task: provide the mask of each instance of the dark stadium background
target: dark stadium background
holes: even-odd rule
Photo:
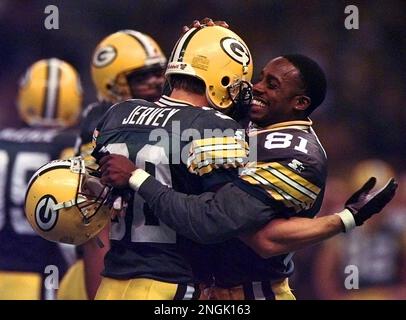
[[[406,112],[405,102],[406,98],[406,1],[318,1],[314,0],[292,1],[253,0],[247,1],[226,0],[206,1],[155,0],[138,1],[122,0],[110,1],[90,0],[84,1],[0,0],[0,126],[20,125],[15,107],[18,80],[28,65],[41,58],[58,57],[71,63],[79,70],[84,86],[84,105],[96,100],[91,81],[89,64],[92,52],[98,42],[108,34],[121,29],[135,29],[149,34],[159,42],[164,51],[168,55],[180,32],[182,26],[190,23],[194,19],[208,16],[216,20],[225,20],[247,43],[253,55],[256,75],[270,58],[286,53],[296,52],[311,56],[318,61],[325,70],[328,77],[329,88],[326,100],[313,117],[314,127],[325,147],[329,157],[330,182],[323,211],[335,210],[356,186],[352,181],[352,170],[358,161],[366,159],[382,159],[393,167],[398,178],[406,182],[404,164],[406,156],[405,132]],[[320,245],[297,254],[297,271],[291,282],[299,298],[323,298],[315,266]],[[406,215],[406,193],[402,187],[386,217],[387,221],[397,218],[406,230],[406,222],[402,215]],[[350,4],[358,6],[360,15],[359,30],[348,30],[344,27],[345,7]],[[45,15],[44,10],[49,3],[59,7],[59,30],[46,30],[44,26]],[[406,287],[406,279],[394,284]]]

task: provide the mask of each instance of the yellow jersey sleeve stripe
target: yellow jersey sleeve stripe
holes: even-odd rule
[[[197,163],[198,164],[193,163],[189,164],[188,169],[193,171],[195,170],[199,170],[204,167],[209,166],[209,165],[215,168],[221,168],[219,167],[230,168],[234,168],[243,167],[244,165],[244,159],[240,158],[240,159],[237,158],[232,160],[228,159],[223,161],[216,161],[215,163],[209,160],[207,160]]]
[[[275,176],[270,172],[264,169],[259,169],[254,173],[262,177],[267,185],[274,186],[286,194],[299,201],[300,202],[313,202],[315,199],[315,197],[313,198],[299,191],[284,181]]]
[[[292,207],[297,211],[301,210],[307,206],[307,204],[301,202],[285,192],[274,185],[270,184],[264,179],[259,175],[255,173],[250,173],[249,176],[254,179],[255,183],[267,191],[275,200],[282,201],[286,207]],[[242,179],[246,180],[245,177]]]
[[[275,200],[282,201],[284,200],[282,196],[278,193],[275,191],[271,189],[267,190],[264,191],[268,192]],[[248,182],[253,185],[261,185],[261,183],[254,178],[250,176],[244,176],[242,179]]]
[[[189,171],[192,173],[194,173],[200,176],[202,176],[206,174],[211,172],[211,171],[215,169],[215,167],[211,165],[207,165],[200,168],[189,168]]]
[[[234,137],[210,137],[212,138],[198,139],[192,141],[194,147],[200,147],[214,145],[231,144],[238,143],[242,145],[244,147],[248,149],[248,145],[247,142],[241,139],[237,139]]]
[[[240,151],[244,153],[245,154],[247,154],[247,150],[242,147],[239,144],[235,143],[234,144],[230,144],[214,145],[200,147],[194,148],[189,152],[191,153],[198,154],[208,152],[212,152],[221,150],[228,151]]]
[[[212,171],[213,169],[224,168],[228,169],[232,168],[243,167],[244,165],[244,159],[242,158],[239,158],[235,159],[224,159],[221,161],[217,161],[214,163],[210,160],[206,160],[198,163],[198,164],[193,163],[189,164],[188,168],[189,172],[193,173],[197,173],[198,175],[202,175]]]
[[[238,140],[234,138],[225,137],[221,138],[213,138],[200,140],[195,140],[191,142],[189,153],[192,154],[198,155],[198,154],[212,151],[225,150],[240,150],[248,156],[249,150],[248,144],[243,140]],[[213,139],[218,140],[213,142]],[[227,138],[227,140],[223,139]]]
[[[241,178],[253,185],[259,185],[262,187],[263,187],[262,183],[256,179],[252,176],[247,175]],[[278,201],[283,201],[284,199],[282,196],[275,191],[271,189],[267,188],[265,188],[266,190],[272,197],[273,198]]]
[[[289,178],[299,184],[303,187],[311,191],[315,194],[317,195],[321,190],[320,188],[296,173],[277,162],[272,162],[267,165],[277,170],[282,173]]]
[[[274,184],[289,193],[290,192],[294,194],[298,199],[305,197],[304,200],[307,197],[313,200],[316,199],[321,189],[317,187],[309,187],[310,182],[302,178],[298,175],[293,176],[296,178],[300,177],[301,181],[307,181],[307,184],[304,186],[286,175],[287,169],[282,172],[270,166],[270,163],[266,164],[262,164],[256,167],[253,167],[252,163],[246,166],[246,170],[242,173],[244,175],[251,172],[255,172],[265,178],[269,183]],[[317,193],[313,192],[312,189],[318,191]],[[276,163],[272,163],[273,165]]]
[[[195,140],[191,142],[189,156],[187,160],[187,164],[189,171],[199,174],[204,174],[216,168],[222,167],[229,168],[243,167],[248,157],[248,144],[243,140],[232,137],[213,137],[205,139]]]
[[[219,148],[216,150],[212,149],[204,152],[194,153],[189,155],[190,158],[207,158],[212,157],[212,158],[216,157],[217,158],[224,158],[232,156],[245,157],[247,156],[245,151],[239,148],[232,149],[223,148]]]
[[[241,160],[246,158],[246,157],[245,153],[240,150],[231,151],[217,150],[219,151],[207,152],[202,154],[196,155],[195,154],[190,156],[189,157],[187,161],[188,165],[193,165],[191,164],[198,165],[202,162],[209,161],[213,163],[232,163],[237,161],[238,163],[242,161]]]
[[[257,172],[256,172],[252,174],[263,179],[262,180],[261,183],[268,188],[272,188],[284,197],[284,199],[293,202],[295,205],[300,206],[302,202],[303,203],[308,204],[306,203],[313,202],[312,199],[307,198],[303,197],[300,193],[293,194],[293,192],[290,192],[291,190],[284,189],[284,185],[275,180],[276,183],[272,183],[267,179],[268,177],[269,176],[265,177],[261,174]]]
[[[265,171],[273,176],[272,180],[276,182],[280,181],[288,186],[287,190],[288,189],[291,189],[297,191],[306,196],[314,200],[316,199],[318,194],[315,193],[286,176],[284,174],[277,170],[272,168],[273,167],[265,167],[258,170],[259,171]]]

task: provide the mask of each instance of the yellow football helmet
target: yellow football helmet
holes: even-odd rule
[[[35,231],[42,237],[51,241],[78,245],[82,244],[97,235],[110,220],[109,208],[104,204],[109,192],[109,188],[101,184],[98,178],[90,174],[91,170],[85,167],[84,160],[79,157],[66,160],[55,160],[39,168],[29,182],[25,199],[25,212],[28,220]]]
[[[72,126],[77,123],[81,111],[82,97],[82,89],[80,79],[78,73],[71,65],[64,61],[54,58],[38,61],[29,67],[25,74],[20,81],[17,103],[20,116],[24,122],[32,126]]]
[[[179,74],[192,76],[200,79],[206,84],[206,95],[209,102],[213,107],[221,109],[227,109],[232,106],[234,101],[241,99],[240,95],[245,93],[243,84],[248,85],[251,80],[253,72],[253,62],[249,49],[242,39],[232,31],[223,27],[217,26],[192,28],[179,39],[174,48],[170,57],[165,75],[169,77],[174,74]]]
[[[147,70],[151,68],[159,68],[164,70],[166,63],[166,58],[156,41],[149,36],[140,32],[132,30],[123,30],[110,35],[102,40],[96,48],[92,58],[91,69],[92,78],[95,86],[98,92],[99,99],[113,102],[117,102],[132,98],[131,92],[127,77],[131,73],[135,71]]]

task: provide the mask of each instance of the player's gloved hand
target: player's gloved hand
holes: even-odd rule
[[[346,201],[345,206],[346,210],[338,214],[342,220],[346,231],[350,230],[356,226],[360,226],[373,215],[379,213],[391,200],[395,195],[398,185],[394,178],[390,179],[385,186],[375,192],[371,192],[376,183],[376,177],[371,177],[367,182]]]
[[[137,168],[133,162],[127,158],[121,155],[115,154],[110,154],[101,158],[99,161],[101,176],[101,182],[106,185],[116,188],[121,189],[129,187],[129,180],[132,174]]]
[[[199,21],[200,20],[195,20],[188,26],[183,26],[182,29],[182,34],[186,33],[186,32],[192,28],[199,28],[203,26],[221,26],[225,28],[229,28],[229,25],[224,21],[214,21],[210,18],[207,17],[203,19]]]

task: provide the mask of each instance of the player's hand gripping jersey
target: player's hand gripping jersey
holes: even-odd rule
[[[117,104],[107,112],[95,133],[97,137],[97,145],[105,145],[110,152],[125,155],[139,167],[144,169],[165,185],[184,193],[197,194],[217,187],[234,180],[237,176],[236,167],[244,165],[248,149],[238,124],[230,118],[210,108],[200,108],[163,96],[158,102],[152,103],[141,100],[130,100]],[[172,283],[189,283],[198,280],[208,280],[211,276],[209,250],[202,251],[200,246],[180,236],[155,216],[137,192],[129,202],[126,217],[113,221],[111,234],[112,248],[106,256],[104,276],[121,279],[138,278],[149,278]],[[195,275],[192,274],[192,264]]]

